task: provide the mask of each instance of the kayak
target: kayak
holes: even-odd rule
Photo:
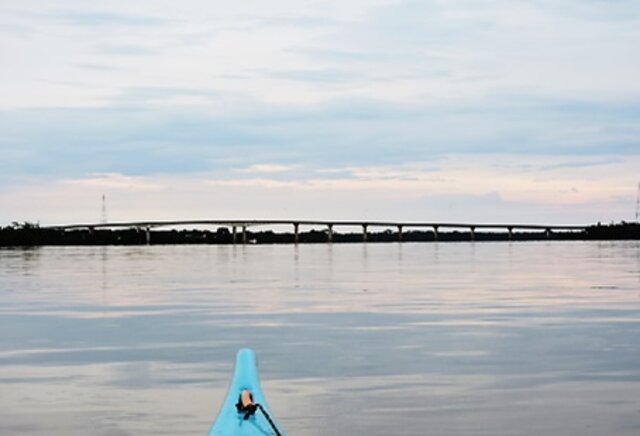
[[[228,391],[217,417],[209,431],[208,436],[258,436],[272,435],[279,436],[283,434],[273,418],[260,387],[255,354],[251,349],[242,349],[237,352],[235,367]]]

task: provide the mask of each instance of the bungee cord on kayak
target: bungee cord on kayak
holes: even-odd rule
[[[246,420],[250,417],[254,415],[257,409],[259,409],[267,420],[271,426],[276,436],[281,436],[281,434],[273,421],[262,405],[258,403],[254,403],[251,393],[245,388],[241,393],[238,400],[236,407],[239,413],[244,413],[243,419]]]
[[[208,436],[263,436],[267,435],[284,436],[284,433],[270,409],[268,403],[260,386],[255,353],[250,349],[245,348],[237,351],[235,368],[226,395],[219,412],[209,431]]]

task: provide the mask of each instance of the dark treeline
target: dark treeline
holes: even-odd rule
[[[223,226],[215,230],[152,230],[149,234],[143,229],[125,229],[119,230],[99,229],[59,230],[43,228],[31,223],[15,224],[0,228],[0,246],[76,245],[125,245],[158,244],[234,244],[233,234]],[[569,240],[597,240],[640,239],[640,223],[623,223],[604,225],[599,224],[588,227],[585,231],[564,231],[552,232],[548,235],[543,231],[513,232],[512,237],[506,232],[475,232],[474,241],[500,241]],[[295,242],[295,234],[286,232],[275,232],[270,230],[258,231],[247,229],[245,242],[255,244],[286,244]],[[427,230],[405,230],[402,235],[402,242],[432,242],[436,240],[435,232]],[[328,239],[327,231],[311,230],[298,233],[298,243],[326,243]],[[367,232],[367,242],[396,242],[400,239],[397,232],[389,230]],[[442,242],[457,241],[469,241],[473,238],[469,231],[438,231],[437,240]],[[332,237],[333,243],[355,243],[364,241],[362,232],[348,233],[339,233],[334,231]],[[243,243],[243,237],[239,232],[236,236],[236,243]]]

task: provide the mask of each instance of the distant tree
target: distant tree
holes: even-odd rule
[[[16,230],[30,230],[39,229],[40,227],[39,223],[33,223],[26,221],[20,223],[16,221],[13,221],[10,227]]]

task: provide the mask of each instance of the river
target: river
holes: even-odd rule
[[[327,435],[640,435],[640,242],[554,242],[337,244],[329,245],[58,247],[0,249],[0,435],[204,435],[215,417],[227,387],[237,348],[252,347],[258,355],[262,386],[273,413],[287,435]]]

